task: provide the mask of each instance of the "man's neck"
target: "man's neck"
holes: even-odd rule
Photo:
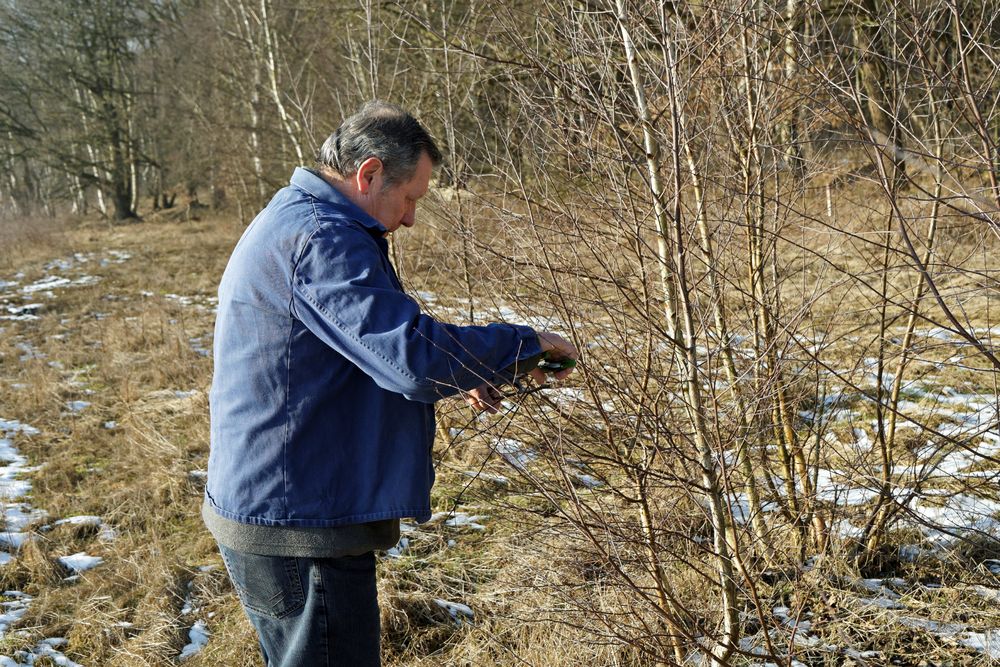
[[[346,198],[356,204],[360,205],[358,199],[356,190],[348,179],[342,177],[326,167],[321,167],[315,172]]]

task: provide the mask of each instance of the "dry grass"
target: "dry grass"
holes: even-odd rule
[[[38,427],[39,436],[14,436],[16,447],[39,469],[32,474],[31,505],[50,513],[31,528],[34,537],[0,573],[4,590],[21,590],[34,598],[26,614],[0,643],[0,655],[29,648],[47,636],[67,637],[66,655],[86,665],[175,665],[194,618],[207,620],[212,640],[185,665],[259,665],[255,637],[230,587],[213,541],[200,522],[199,508],[208,451],[207,397],[212,361],[197,350],[211,347],[212,296],[240,226],[222,218],[201,221],[153,220],[123,228],[79,221],[60,231],[22,235],[0,261],[0,280],[23,270],[23,285],[45,276],[47,261],[80,253],[90,259],[70,270],[100,277],[96,284],[64,288],[43,302],[37,322],[0,322],[0,416]],[[513,418],[472,424],[454,445],[447,429],[469,426],[470,413],[454,402],[442,406],[441,462],[433,498],[437,510],[451,510],[459,496],[463,512],[489,515],[487,531],[447,527],[440,521],[419,527],[402,557],[379,563],[386,665],[529,665],[555,667],[585,664],[635,667],[651,664],[650,657],[625,639],[645,634],[640,647],[661,652],[666,644],[655,613],[622,584],[616,568],[648,591],[651,581],[640,554],[623,549],[617,562],[606,562],[571,523],[573,496],[600,505],[610,518],[608,530],[636,531],[630,504],[566,480],[563,495],[547,499],[491,451],[497,436],[518,437],[546,453],[536,473],[558,484],[561,463],[579,447],[597,447],[585,407],[564,422],[556,408],[536,396]],[[827,643],[881,651],[882,657],[863,664],[916,664],[921,660],[948,660],[955,665],[976,664],[982,655],[923,631],[887,621],[888,610],[857,605],[856,574],[836,550],[810,573],[781,576],[758,586],[765,610],[781,605],[812,615],[813,631]],[[952,562],[936,559],[897,566],[910,588],[899,590],[909,614],[981,628],[997,626],[994,608],[968,587],[999,583],[989,572],[962,570],[983,552]],[[710,586],[681,563],[709,563],[689,537],[708,534],[698,505],[681,493],[655,498],[658,521],[688,537],[663,544],[678,566],[671,579],[677,597],[708,627],[717,615]],[[435,289],[442,305],[462,308],[459,268],[442,230],[424,229],[409,236],[402,263],[413,289]],[[105,560],[72,582],[57,558],[82,551]],[[118,534],[109,542],[97,527],[64,525],[42,529],[58,518],[96,514]],[[795,657],[809,664],[844,664],[844,654],[797,645]],[[467,603],[476,611],[473,623],[459,624],[434,601],[439,599]],[[509,286],[518,278],[488,264],[485,277]],[[479,469],[510,480],[471,479],[463,473]],[[791,639],[779,621],[773,621],[779,648]],[[837,304],[818,302],[816,317],[828,317]],[[69,411],[66,402],[84,400],[91,405],[77,414]],[[198,610],[191,615],[180,612],[190,593]],[[110,250],[127,252],[132,258],[117,264]],[[595,467],[614,484],[614,469]],[[38,354],[22,361],[25,343]],[[608,362],[597,349],[590,363]],[[506,292],[533,299],[524,288]],[[945,587],[939,591],[918,584],[936,582]],[[762,630],[751,618],[748,633]],[[860,261],[845,252],[844,262]]]

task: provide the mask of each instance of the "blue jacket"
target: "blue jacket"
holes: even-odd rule
[[[206,492],[210,505],[223,517],[250,524],[327,527],[401,517],[429,519],[435,401],[492,380],[500,370],[541,352],[534,330],[516,325],[458,326],[441,323],[421,313],[417,303],[404,293],[386,252],[385,228],[312,171],[299,168],[246,230],[232,254],[221,281],[214,344],[214,377],[210,396],[211,444]]]

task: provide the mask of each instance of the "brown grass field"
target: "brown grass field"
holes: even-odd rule
[[[8,313],[35,314],[37,318],[0,320],[0,418],[35,427],[37,434],[9,430],[7,438],[28,461],[8,479],[30,481],[30,492],[4,504],[32,514],[23,527],[8,519],[7,535],[26,534],[12,561],[0,568],[7,612],[18,611],[0,641],[0,655],[41,665],[139,665],[260,666],[254,634],[239,605],[199,512],[208,452],[208,402],[215,288],[242,225],[230,217],[209,215],[200,221],[150,215],[143,223],[113,227],[91,220],[6,227],[0,248],[0,280],[41,287],[30,293],[31,308],[17,310],[28,298],[7,299]],[[647,612],[623,613],[631,603],[609,577],[589,546],[510,465],[492,454],[490,443],[504,436],[530,437],[530,427],[515,421],[475,421],[465,407],[453,401],[443,405],[435,510],[448,512],[459,506],[482,526],[448,526],[443,516],[406,534],[409,544],[399,557],[382,557],[379,568],[385,665],[635,666],[651,664],[635,650],[613,640],[614,628],[597,626],[584,609],[618,610],[606,622],[626,626]],[[988,654],[973,647],[974,636],[947,631],[951,623],[981,633],[999,651],[1000,579],[983,564],[996,548],[987,543],[980,552],[899,565],[890,578],[868,585],[834,552],[821,566],[793,578],[759,583],[764,609],[787,607],[791,617],[805,612],[824,645],[853,648],[833,651],[792,636],[776,621],[774,641],[808,665],[990,665]],[[414,289],[435,289],[438,313],[450,313],[442,303],[462,304],[451,254],[431,232],[414,231],[403,266]],[[614,512],[619,500],[571,479],[569,490]],[[702,605],[704,580],[691,577],[675,581],[678,596]],[[179,658],[196,623],[208,629],[208,644],[188,658]],[[58,559],[81,552],[104,560],[76,574]],[[475,617],[452,616],[437,600],[469,604]],[[65,277],[71,284],[47,288],[38,280]],[[525,403],[530,411],[549,414],[542,400]],[[694,518],[676,530],[705,530]],[[481,469],[487,473],[474,480],[465,473]],[[738,656],[733,664],[763,664]],[[58,524],[57,519],[99,517]]]

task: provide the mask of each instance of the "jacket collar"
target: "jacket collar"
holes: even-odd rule
[[[381,237],[387,232],[386,228],[341,193],[312,169],[298,167],[294,170],[290,183],[318,199],[341,209],[348,215],[366,228],[374,235]]]

